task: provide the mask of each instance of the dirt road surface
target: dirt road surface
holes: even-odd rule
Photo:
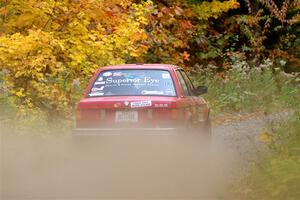
[[[258,117],[242,121],[213,126],[213,137],[211,146],[200,142],[196,138],[188,139],[166,135],[133,135],[129,133],[118,136],[102,136],[101,139],[97,138],[74,144],[71,136],[62,136],[30,137],[25,135],[16,137],[10,134],[1,133],[1,159],[0,200],[7,200],[63,200],[68,199],[75,200],[112,199],[203,199],[208,200],[227,199],[230,194],[229,189],[231,184],[250,168],[258,152],[263,151],[263,146],[259,139],[259,135],[267,123],[274,119],[274,117]]]

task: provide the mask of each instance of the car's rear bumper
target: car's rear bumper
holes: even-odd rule
[[[183,128],[167,127],[163,127],[165,128],[77,128],[73,130],[73,135],[83,136],[87,135],[116,135],[135,134],[165,134],[167,135],[172,134],[176,134],[181,132],[184,131]]]

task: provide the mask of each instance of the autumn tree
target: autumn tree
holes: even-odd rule
[[[154,2],[156,6],[154,11],[150,17],[148,26],[146,26],[146,31],[148,35],[147,43],[150,47],[143,59],[148,62],[170,63],[182,66],[189,70],[196,64],[200,52],[204,52],[208,51],[205,46],[195,45],[195,42],[201,43],[207,41],[206,37],[202,42],[203,36],[210,32],[206,30],[211,19],[217,19],[225,13],[232,9],[236,9],[239,7],[239,3],[235,0],[223,1],[217,1],[215,0],[211,2],[205,1],[184,1],[186,0],[164,1],[158,0]]]
[[[147,37],[144,31],[144,26],[148,24],[148,15],[151,11],[153,5],[149,0],[136,4],[130,1],[116,0],[104,1],[84,0],[63,1],[49,0],[44,1],[38,0],[27,1],[23,0],[1,1],[0,68],[6,72],[5,83],[9,90],[10,95],[13,95],[21,113],[26,113],[25,109],[33,111],[46,113],[50,120],[58,116],[70,116],[72,106],[77,98],[75,89],[80,87],[79,83],[83,83],[84,88],[87,81],[97,68],[105,65],[125,63],[128,57],[137,57],[148,50],[148,46],[142,43]]]

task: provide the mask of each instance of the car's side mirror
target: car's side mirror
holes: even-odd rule
[[[196,93],[197,95],[201,95],[207,93],[208,89],[207,86],[198,86],[196,89]]]

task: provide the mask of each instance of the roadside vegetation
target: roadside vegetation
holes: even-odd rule
[[[300,77],[295,76],[282,72],[283,71],[274,72],[269,67],[263,68],[259,67],[255,68],[243,68],[233,66],[233,69],[215,75],[211,74],[204,76],[195,76],[195,82],[199,85],[208,85],[209,91],[205,97],[209,101],[212,111],[213,118],[223,114],[231,114],[255,112],[261,111],[265,113],[280,112],[288,110],[288,109],[293,110],[299,106],[300,98]]]
[[[233,199],[254,200],[258,199],[269,200],[295,200],[299,198],[300,194],[300,125],[300,80],[298,75],[288,74],[279,70],[270,63],[250,69],[248,65],[238,63],[236,66],[224,73],[214,74],[209,73],[205,76],[195,76],[195,80],[198,85],[209,85],[209,91],[206,95],[212,109],[212,115],[213,119],[224,118],[227,120],[233,115],[238,115],[242,116],[247,113],[251,113],[260,112],[254,116],[259,117],[262,115],[283,114],[288,118],[282,118],[279,123],[270,122],[261,133],[260,139],[267,147],[267,152],[259,152],[258,158],[247,174],[244,175],[239,182],[233,185]]]
[[[299,148],[300,144],[300,115],[298,109],[288,120],[275,125],[270,126],[268,132],[265,132],[262,138],[268,147],[268,153],[261,155],[250,172],[251,173],[245,175],[238,184],[234,186],[234,199],[253,200],[258,199],[271,200],[280,200],[284,199],[289,200],[295,200],[299,198],[300,193],[299,189],[300,185],[300,152]]]
[[[267,147],[267,152],[259,152],[258,158],[247,174],[244,174],[240,181],[233,186],[233,199],[252,200],[260,199],[267,200],[295,200],[299,198],[300,194],[300,112],[300,81],[299,76],[285,73],[273,66],[263,65],[250,69],[249,67],[238,64],[231,69],[224,73],[216,74],[212,74],[208,73],[207,76],[195,76],[195,80],[198,85],[209,85],[209,91],[206,95],[212,109],[212,115],[213,119],[224,118],[227,120],[233,115],[238,115],[242,116],[247,113],[252,113],[259,112],[253,116],[260,117],[260,115],[284,114],[287,118],[282,118],[279,123],[270,122],[261,133],[260,139]]]
[[[276,113],[286,111],[292,113],[289,119],[279,124],[270,125],[268,133],[263,135],[264,141],[269,148],[269,154],[262,156],[241,185],[237,195],[241,199],[295,199],[299,198],[300,178],[300,103],[300,0],[229,0],[225,1],[183,0],[170,1],[166,0],[139,1],[127,0],[105,0],[101,1],[83,0],[74,1],[38,0],[0,0],[0,127],[8,126],[12,131],[46,134],[55,127],[68,133],[73,124],[74,108],[90,78],[99,66],[128,63],[169,63],[184,67],[198,85],[207,85],[210,91],[205,95],[212,109],[212,117],[230,114],[240,114],[252,112]]]

